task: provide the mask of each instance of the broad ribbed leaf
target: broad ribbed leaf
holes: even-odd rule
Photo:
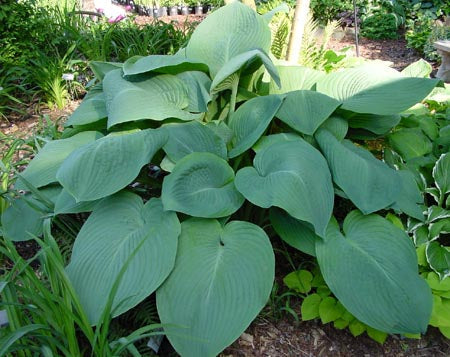
[[[241,194],[237,191],[234,182],[234,172],[227,162],[214,154],[208,153],[193,153],[178,161],[171,174],[164,178],[162,190],[162,199],[165,210],[171,210],[181,212],[195,217],[216,218],[228,216],[235,212],[243,203],[244,199]]]
[[[270,208],[270,221],[274,229],[281,239],[282,239],[291,246],[307,254],[314,256],[316,255],[315,250],[315,246],[316,240],[322,239],[315,234],[313,228],[307,223],[296,219],[292,217],[283,210],[275,208]]]
[[[170,160],[175,163],[177,162],[185,156],[194,152],[210,152],[224,159],[227,159],[227,151],[225,142],[208,127],[196,121],[178,124],[170,124],[163,126],[169,134],[169,139],[163,148]]]
[[[63,189],[57,199],[56,199],[54,211],[55,214],[72,214],[76,213],[89,212],[93,211],[95,207],[99,202],[99,200],[79,202],[76,202],[75,198],[71,195],[64,189]]]
[[[442,202],[443,202],[445,194],[450,193],[450,152],[445,154],[441,155],[439,159],[436,163],[433,169],[433,177],[435,181],[436,186],[439,190]]]
[[[187,109],[188,111],[196,113],[202,113],[207,111],[207,106],[211,99],[210,94],[211,80],[205,73],[197,71],[191,71],[187,72],[178,73],[177,77],[183,81],[187,88],[188,92],[188,97],[189,103]]]
[[[91,61],[89,64],[96,77],[100,80],[103,80],[106,74],[111,71],[116,70],[123,67],[123,63],[113,62],[112,62]]]
[[[302,141],[303,139],[300,135],[293,133],[279,133],[261,137],[261,139],[251,148],[257,153],[276,143],[280,142],[280,143],[284,142],[293,141]]]
[[[135,56],[128,59],[123,66],[123,71],[125,75],[134,75],[149,72],[155,72],[169,74],[175,74],[187,71],[201,71],[208,72],[208,66],[205,64],[197,61],[191,60],[182,55],[151,55],[149,56]]]
[[[389,206],[393,204],[398,196],[398,192],[401,182],[395,170],[391,169],[384,163],[372,156],[371,153],[364,149],[356,146],[348,140],[339,141],[327,130],[322,129],[316,132],[315,137],[326,159],[331,170],[334,182],[341,188],[352,202],[365,214],[371,213]]]
[[[436,240],[427,244],[426,251],[426,255],[427,261],[430,266],[440,277],[440,279],[444,279],[450,275],[450,247],[441,246]]]
[[[112,308],[112,315],[117,316],[133,307],[157,289],[169,274],[174,266],[177,248],[177,240],[180,233],[180,224],[174,212],[164,212],[160,199],[153,198],[144,205],[140,197],[128,192],[121,192],[102,201],[84,224],[77,237],[72,252],[71,261],[66,270],[84,309],[91,323],[96,325],[104,309],[112,288],[124,266],[127,265],[114,298]]]
[[[56,174],[59,168],[63,162],[73,151],[102,137],[103,135],[98,132],[90,131],[88,132],[83,132],[66,139],[50,141],[42,148],[21,174],[21,175],[34,186],[38,188],[57,181]],[[15,186],[16,189],[23,190],[27,190],[27,188],[23,182],[19,178]]]
[[[265,305],[270,294],[274,278],[274,255],[269,239],[262,229],[248,222],[234,221],[222,226],[217,220],[191,219],[182,223],[182,228],[175,266],[169,277],[157,291],[157,302],[158,312],[166,334],[171,343],[180,355],[188,357],[215,356],[240,336]]]
[[[330,173],[326,161],[319,151],[302,139],[285,142],[277,142],[259,151],[256,155],[253,163],[255,167],[245,167],[237,172],[235,183],[238,191],[242,193],[246,199],[258,206],[265,208],[276,206],[285,210],[294,218],[311,223],[318,235],[323,236],[332,212],[334,199],[334,193]]]
[[[421,59],[417,61],[413,63],[412,63],[402,70],[401,72],[404,76],[413,77],[428,78],[432,71],[432,66],[426,61],[422,59]]]
[[[432,143],[420,128],[403,128],[391,134],[388,137],[389,144],[395,151],[401,155],[403,159],[407,161],[414,158],[423,156],[432,152]]]
[[[272,81],[270,83],[269,92],[272,94],[276,94],[287,93],[291,91],[302,90],[312,90],[318,80],[325,76],[325,73],[311,69],[306,67],[298,66],[276,66],[280,77],[281,85],[280,89],[277,84]]]
[[[335,136],[338,141],[342,141],[345,137],[347,135],[348,129],[349,128],[348,121],[338,116],[334,115],[330,117],[319,127],[327,130]]]
[[[136,178],[141,168],[151,160],[153,156],[166,142],[168,137],[166,132],[160,129],[156,130],[147,129],[142,131],[131,133],[124,132],[111,134],[92,143],[84,146],[73,152],[63,163],[57,173],[57,179],[67,191],[71,195],[78,201],[91,201],[108,196],[122,189]]]
[[[231,141],[232,147],[229,153],[229,157],[232,158],[241,154],[251,147],[261,136],[267,128],[281,105],[283,100],[283,96],[273,95],[269,96],[263,96],[254,98],[244,103],[229,119],[229,126],[233,133],[233,136]]]
[[[258,49],[254,49],[237,55],[233,57],[221,67],[215,76],[213,81],[211,85],[211,90],[217,89],[217,91],[227,89],[228,86],[220,85],[232,75],[240,70],[244,70],[247,64],[253,63],[257,61],[262,63],[272,78],[273,81],[278,85],[280,85],[280,80],[276,69],[272,62],[266,53]]]
[[[395,202],[391,208],[397,209],[405,213],[410,216],[422,221],[424,220],[424,216],[423,211],[420,204],[423,204],[424,199],[419,189],[416,181],[412,172],[405,170],[398,170],[397,174],[400,180],[400,184],[398,188],[399,193]]]
[[[164,74],[153,76],[139,76],[140,80],[127,80],[122,77],[122,70],[118,69],[107,73],[103,82],[103,87],[105,95],[108,114],[108,128],[117,124],[136,120],[149,119],[160,121],[169,118],[175,118],[183,120],[191,120],[195,119],[199,116],[192,114],[185,110],[189,106],[188,94],[188,90],[184,82],[175,76]]]
[[[313,135],[317,129],[335,110],[341,103],[323,94],[308,90],[290,91],[286,96],[276,116],[291,127],[296,130],[304,134]]]
[[[373,133],[381,135],[388,132],[399,123],[401,119],[400,115],[383,115],[361,114],[358,113],[348,119],[349,126],[353,128],[358,128],[368,130]]]
[[[347,69],[327,75],[317,82],[317,91],[321,92],[343,102],[342,108],[348,110],[360,113],[366,113],[382,115],[397,114],[411,107],[425,98],[439,82],[439,80],[422,78],[405,77],[397,71],[384,65],[374,64],[366,64],[358,67]]]
[[[432,302],[430,289],[424,280],[419,277],[416,253],[413,245],[406,233],[380,216],[375,215],[363,216],[359,211],[353,211],[346,218],[344,222],[344,236],[340,231],[337,223],[333,218],[327,230],[326,239],[316,241],[316,252],[321,271],[326,282],[333,293],[345,307],[349,311],[361,321],[370,326],[384,332],[393,333],[422,333],[426,331],[431,312]]]
[[[76,110],[72,114],[64,125],[65,127],[70,126],[75,126],[84,125],[96,122],[107,117],[108,116],[106,108],[105,97],[104,93],[100,92],[100,93],[90,96],[84,99]]]
[[[249,7],[239,2],[234,2],[215,11],[199,24],[193,33],[189,42],[186,48],[186,56],[191,59],[200,61],[207,64],[213,79],[219,70],[232,58],[240,54],[257,48],[262,50],[267,53],[269,51],[271,42],[271,32],[265,20],[253,10]]]

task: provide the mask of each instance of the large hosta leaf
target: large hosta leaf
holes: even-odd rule
[[[229,153],[229,157],[232,158],[241,154],[251,147],[261,136],[267,128],[278,110],[283,100],[283,96],[274,95],[269,96],[263,96],[254,98],[246,102],[234,112],[229,121],[229,126],[233,133],[233,136],[231,141],[232,147]]]
[[[177,163],[171,174],[164,178],[162,190],[162,199],[165,210],[172,210],[188,214],[192,216],[210,218],[224,217],[232,214],[241,206],[244,200],[242,196],[236,189],[234,182],[234,172],[227,162],[214,154],[208,153],[193,153],[186,156]]]
[[[368,214],[387,207],[394,203],[398,196],[398,192],[401,182],[395,170],[391,169],[384,163],[378,160],[374,157],[366,150],[356,146],[348,140],[339,141],[328,130],[320,129],[315,136],[322,151],[327,159],[334,181],[345,193],[348,197],[363,213]]]
[[[208,71],[208,67],[206,64],[196,61],[191,60],[180,54],[175,55],[161,55],[139,56],[135,56],[128,59],[123,66],[123,71],[125,75],[134,75],[149,72],[155,72],[169,74],[175,74],[187,71]]]
[[[411,107],[425,98],[439,82],[438,80],[422,78],[405,77],[395,70],[386,66],[378,64],[366,64],[361,66],[344,70],[339,72],[335,72],[324,77],[317,82],[317,91],[321,92],[343,102],[342,108],[348,110],[360,113],[366,113],[382,115],[397,114]]]
[[[76,202],[75,198],[71,195],[64,189],[63,189],[60,194],[57,198],[55,203],[54,212],[56,214],[70,214],[86,212],[91,212],[99,202],[101,200],[88,201],[80,202]]]
[[[215,77],[211,85],[211,91],[218,87],[222,90],[226,89],[230,86],[221,84],[225,81],[232,75],[240,70],[245,70],[246,65],[252,64],[256,62],[258,63],[262,63],[269,73],[276,84],[280,86],[280,80],[276,69],[269,57],[262,51],[258,49],[254,49],[237,55],[233,57],[220,68]]]
[[[403,128],[393,133],[388,136],[389,143],[393,149],[401,155],[403,159],[407,161],[414,158],[423,156],[431,152],[433,147],[432,143],[420,128]]]
[[[82,305],[91,323],[96,324],[104,309],[114,284],[118,278],[121,271],[125,266],[125,272],[122,277],[112,305],[112,315],[116,316],[130,309],[156,290],[169,274],[174,265],[177,248],[177,240],[180,233],[180,224],[174,212],[164,212],[160,199],[153,198],[144,205],[140,197],[134,194],[126,192],[122,192],[104,200],[99,204],[83,226],[76,239],[73,249],[70,263],[67,268],[68,275],[80,299]]]
[[[347,309],[360,320],[370,326],[379,330],[390,333],[425,333],[431,313],[432,302],[430,289],[424,280],[419,277],[417,259],[414,247],[411,241],[404,232],[382,217],[375,215],[363,216],[359,211],[353,211],[346,218],[344,222],[344,236],[340,231],[336,221],[332,220],[327,230],[326,239],[316,241],[316,252],[321,271],[326,282],[334,294]]]
[[[292,141],[278,142],[266,147],[257,153],[254,160],[254,167],[246,167],[238,171],[235,182],[237,188],[244,196],[248,200],[258,206],[265,208],[276,206],[282,208],[295,218],[311,223],[318,235],[323,236],[332,212],[334,197],[334,193],[330,173],[326,161],[319,151],[302,139]]]
[[[96,141],[80,148],[67,157],[57,172],[57,179],[68,192],[78,201],[91,201],[108,196],[122,189],[136,178],[141,168],[151,160],[153,156],[167,141],[167,132],[161,129],[155,130],[148,129],[142,131],[131,133],[124,132],[111,134]]]
[[[404,170],[400,170],[396,172],[400,180],[399,193],[395,202],[391,208],[398,209],[410,216],[422,221],[424,220],[424,216],[420,204],[424,203],[423,202],[423,198],[413,174],[411,171]]]
[[[383,115],[361,114],[358,113],[348,119],[349,126],[353,128],[358,128],[368,130],[373,133],[381,135],[381,134],[385,134],[388,132],[399,123],[401,119],[400,115]]]
[[[21,174],[24,178],[34,186],[38,188],[57,181],[56,174],[63,161],[75,150],[82,146],[95,141],[103,136],[101,133],[92,131],[87,132],[83,132],[66,139],[56,140],[48,142],[38,153]],[[19,189],[27,189],[25,185],[19,178],[15,188]]]
[[[316,255],[315,250],[315,244],[317,239],[322,239],[316,235],[311,227],[305,222],[303,222],[292,217],[281,209],[275,208],[270,208],[270,220],[273,227],[276,232],[280,237],[282,239],[291,246],[307,254],[314,256]]]
[[[103,87],[105,95],[108,114],[108,127],[125,122],[146,119],[158,120],[159,121],[169,118],[177,118],[183,120],[192,120],[199,117],[185,110],[189,106],[188,94],[188,90],[183,81],[175,76],[164,74],[152,76],[141,76],[137,79],[127,80],[122,77],[122,70],[118,69],[107,73],[103,82]]]
[[[276,116],[291,127],[296,130],[304,134],[313,135],[317,129],[335,110],[340,104],[337,100],[317,92],[307,90],[291,91],[286,96]]]
[[[164,127],[169,134],[169,139],[163,148],[171,161],[175,163],[185,156],[194,152],[210,152],[224,159],[227,159],[227,151],[225,143],[220,137],[216,135],[212,129],[194,120],[193,122],[177,124],[169,124]]]
[[[262,229],[247,222],[234,221],[222,226],[217,220],[191,219],[182,223],[182,231],[174,270],[169,277],[157,291],[157,306],[161,321],[165,326],[164,330],[174,348],[183,356],[204,357],[215,356],[236,339],[248,326],[267,302],[272,287],[274,276],[274,255],[269,239]]]
[[[287,93],[291,91],[302,90],[312,90],[318,80],[325,76],[325,73],[311,69],[306,67],[298,66],[276,66],[280,77],[281,84],[281,88],[273,81],[270,82],[269,90],[271,94],[276,94]]]
[[[210,94],[211,80],[205,73],[197,71],[191,71],[187,72],[178,73],[177,77],[183,81],[187,88],[188,92],[188,97],[189,103],[187,109],[188,111],[196,113],[205,112],[207,111],[207,106],[211,99]]]
[[[64,125],[65,126],[75,126],[84,125],[96,122],[102,119],[107,118],[108,114],[107,113],[104,93],[100,92],[100,93],[90,96],[86,98],[82,101],[80,105],[72,114]]]
[[[271,32],[264,19],[249,7],[239,2],[233,2],[232,4],[222,7],[207,17],[194,31],[186,48],[186,53],[187,57],[207,64],[210,70],[213,79],[219,70],[232,58],[240,54],[257,48],[262,50],[267,53],[269,51],[271,42]]]

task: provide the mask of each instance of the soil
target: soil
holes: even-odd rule
[[[268,306],[260,315],[238,339],[220,355],[221,357],[262,356],[350,356],[361,357],[384,356],[408,357],[431,356],[450,356],[450,340],[444,338],[437,329],[430,327],[426,335],[420,340],[402,338],[396,335],[388,337],[385,343],[381,345],[364,335],[354,338],[348,330],[337,330],[330,324],[323,325],[318,321],[296,322],[292,315],[286,314],[276,319],[272,317],[273,313]],[[53,121],[64,120],[79,105],[79,101],[73,101],[63,110],[50,110],[38,104],[31,105],[25,115],[13,115],[8,118],[10,122],[0,122],[0,131],[4,134],[23,138],[30,137],[40,124],[38,119],[45,115]],[[369,59],[378,59],[392,62],[394,68],[400,70],[420,58],[416,52],[406,48],[405,40],[384,40],[376,41],[365,39],[360,39],[360,55]],[[338,50],[354,45],[354,40],[349,34],[340,40],[333,39],[330,44],[331,49]],[[201,21],[203,16],[193,17],[180,16],[163,18],[164,21],[175,21],[187,28],[192,21]],[[290,308],[300,317],[300,299],[291,300]],[[27,250],[35,251],[37,246],[25,244],[19,247],[21,254],[28,257]],[[151,22],[149,18],[137,16],[136,21],[141,24]],[[281,278],[290,271],[277,272],[277,280],[282,287]],[[162,352],[163,357],[174,354]],[[167,350],[167,340],[164,344]],[[0,148],[3,152],[2,142]]]

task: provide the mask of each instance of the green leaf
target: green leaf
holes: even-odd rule
[[[319,309],[320,303],[323,299],[317,294],[311,294],[306,297],[303,301],[301,307],[301,312],[302,320],[305,321],[311,320],[316,318],[319,317]]]
[[[113,62],[109,62],[91,61],[89,64],[94,74],[99,80],[103,80],[106,74],[111,71],[119,69],[123,67],[122,63]]]
[[[349,323],[349,329],[353,336],[356,337],[360,335],[366,331],[366,326],[362,323],[356,319],[355,319]]]
[[[423,156],[432,152],[432,143],[423,132],[420,128],[404,128],[388,135],[388,140],[391,147],[402,156],[405,161],[411,160],[410,159]]]
[[[376,64],[366,64],[355,68],[351,68],[329,74],[317,82],[317,91],[321,92],[338,100],[343,102],[342,109],[348,110],[359,113],[367,113],[381,115],[397,114],[409,108],[424,99],[439,82],[440,80],[420,78],[405,77],[395,70],[384,65]]]
[[[34,186],[38,188],[57,181],[56,174],[63,161],[75,150],[102,137],[102,133],[90,131],[91,132],[83,132],[66,139],[50,141],[40,150],[33,160],[29,163],[27,167],[20,175]],[[19,178],[14,188],[20,190],[27,190],[26,185]]]
[[[417,61],[412,63],[402,70],[401,73],[405,76],[409,77],[428,78],[430,75],[432,71],[432,66],[426,61],[422,59],[420,59]]]
[[[179,54],[175,55],[161,55],[139,56],[135,56],[130,58],[124,63],[123,68],[124,75],[128,76],[151,72],[155,72],[169,74],[176,74],[188,71],[201,71],[208,72],[208,66],[204,63],[189,59],[182,55]]]
[[[182,159],[184,157],[194,152],[208,152],[216,155],[223,159],[227,159],[227,149],[224,141],[220,137],[215,134],[213,130],[197,121],[178,124],[170,124],[163,126],[169,134],[169,139],[163,148],[170,160],[175,163]]]
[[[450,299],[444,299],[436,295],[433,295],[433,308],[432,315],[430,321],[430,326],[441,327],[450,327]]]
[[[29,195],[25,195],[24,198],[16,198],[1,216],[2,234],[7,238],[13,241],[26,241],[32,239],[34,236],[39,237],[42,233],[42,226],[45,214],[42,210],[38,210],[32,207],[26,200],[31,200],[32,204],[40,207],[36,201]]]
[[[86,125],[87,124],[94,123],[108,117],[107,113],[104,93],[98,93],[98,94],[91,96],[85,98],[78,107],[64,124],[65,127],[72,126]]]
[[[432,307],[431,292],[428,286],[423,279],[419,277],[418,272],[416,252],[410,239],[404,232],[382,217],[375,215],[363,216],[359,211],[353,211],[345,219],[343,228],[345,236],[341,233],[336,221],[332,220],[327,230],[326,240],[316,241],[316,253],[322,274],[330,289],[339,300],[357,319],[378,330],[390,333],[417,333],[426,331]]]
[[[262,136],[258,141],[252,148],[256,153],[260,153],[259,152],[276,143],[281,143],[291,141],[300,141],[304,140],[300,135],[293,133],[281,133],[277,134],[274,134],[266,136]]]
[[[424,217],[423,210],[420,204],[423,204],[423,197],[419,189],[416,181],[414,177],[413,173],[407,170],[400,170],[396,171],[398,176],[401,183],[399,187],[399,193],[395,203],[392,206],[392,208],[397,209],[405,213],[410,216],[415,218],[421,221],[424,221]]]
[[[54,212],[56,215],[61,214],[72,214],[85,212],[89,212],[93,211],[96,205],[98,204],[99,200],[80,202],[76,202],[75,198],[68,193],[64,188],[56,200],[55,205]]]
[[[231,141],[232,147],[229,153],[229,157],[233,158],[243,153],[251,147],[262,135],[269,125],[282,103],[283,97],[276,95],[269,96],[262,96],[251,99],[238,108],[229,119],[229,128],[233,131],[233,136]]]
[[[313,277],[309,271],[305,270],[301,270],[292,272],[283,278],[283,282],[288,288],[296,291],[300,293],[308,293],[311,289],[311,284]]]
[[[321,319],[322,325],[336,320],[340,318],[344,313],[345,309],[341,303],[332,297],[325,297],[321,302],[319,306],[319,315]]]
[[[44,331],[49,329],[49,327],[44,325],[38,324],[30,324],[18,327],[14,331],[10,331],[9,333],[2,334],[0,340],[0,356],[6,356],[10,348],[26,335],[30,334],[35,331],[43,330]],[[39,336],[43,336],[43,332],[39,332]]]
[[[274,278],[274,255],[269,239],[262,229],[248,222],[233,221],[223,226],[216,220],[191,219],[182,223],[182,232],[180,238],[175,267],[169,277],[157,291],[157,302],[158,312],[166,334],[175,350],[183,356],[215,356],[240,336],[265,305],[270,295]]]
[[[108,115],[108,128],[120,123],[139,120],[148,119],[159,121],[169,118],[175,118],[183,120],[193,120],[198,118],[198,115],[192,114],[185,110],[189,106],[188,89],[182,80],[175,76],[163,74],[154,76],[139,76],[143,79],[139,79],[127,80],[122,77],[122,71],[119,69],[110,72],[104,77],[103,86],[106,100],[106,104]]]
[[[149,129],[131,133],[123,132],[111,134],[76,150],[66,158],[57,173],[56,177],[69,194],[75,197],[76,201],[90,201],[105,197],[119,191],[135,179],[144,165],[150,162],[153,156],[167,141],[167,132],[160,129],[154,130]]]
[[[315,256],[315,241],[321,238],[314,233],[313,228],[307,223],[293,218],[281,209],[271,208],[269,213],[271,224],[278,235],[289,245],[303,252],[312,256]]]
[[[162,199],[165,210],[172,210],[198,217],[211,218],[216,218],[228,216],[238,210],[245,200],[240,193],[236,190],[234,180],[234,170],[228,165],[226,161],[211,153],[200,153],[196,152],[185,156],[182,160],[178,161],[171,174],[164,178],[162,190]]]
[[[290,91],[286,96],[276,116],[291,127],[296,130],[304,134],[313,135],[317,129],[335,110],[341,103],[323,94],[308,90]]]
[[[327,163],[319,151],[303,140],[278,142],[259,151],[254,158],[254,167],[245,167],[237,172],[235,183],[237,188],[247,200],[260,207],[265,208],[276,206],[282,208],[294,218],[311,223],[314,227],[316,233],[320,236],[324,235],[332,211],[334,199],[334,192]]]
[[[210,93],[211,81],[209,77],[205,73],[196,71],[190,71],[188,72],[183,72],[178,74],[177,77],[182,80],[187,88],[188,92],[188,97],[189,103],[187,109],[188,111],[196,113],[200,113],[207,112],[207,106],[211,99]]]
[[[369,337],[377,342],[381,344],[384,344],[385,341],[388,336],[388,334],[384,332],[380,331],[370,327],[371,326],[367,326],[366,329],[366,331]]]
[[[426,278],[427,282],[432,289],[435,290],[444,292],[449,291],[450,291],[450,277],[448,277],[442,280],[440,280],[439,275],[434,272],[429,272]]]
[[[435,180],[436,187],[439,189],[440,194],[441,202],[443,202],[445,194],[450,193],[450,153],[446,153],[441,155],[435,165],[433,169],[433,177]]]
[[[232,75],[241,70],[245,72],[246,67],[251,66],[252,69],[255,65],[258,66],[262,63],[272,78],[275,83],[279,84],[280,80],[276,69],[268,55],[264,52],[258,49],[254,49],[237,55],[229,59],[219,70],[215,76],[211,85],[211,91],[219,91],[230,88],[228,86],[224,86],[223,82],[227,80]]]
[[[334,116],[329,117],[320,127],[320,129],[325,129],[327,130],[335,136],[338,141],[342,141],[345,137],[347,135],[349,124],[348,126],[348,121],[338,116]]]
[[[281,88],[273,81],[270,82],[269,90],[270,94],[280,94],[298,90],[312,90],[315,85],[321,78],[325,77],[325,73],[311,69],[306,67],[298,66],[276,66],[278,71],[281,83]]]
[[[426,248],[426,254],[427,260],[431,268],[439,275],[442,280],[450,275],[450,252],[449,248],[442,246],[437,242],[433,241],[428,244]]]
[[[384,163],[378,160],[374,157],[368,151],[356,146],[351,142],[347,140],[340,142],[327,130],[322,129],[317,131],[315,137],[321,148],[331,170],[334,182],[342,189],[349,198],[365,215],[387,207],[394,203],[398,195],[398,189],[400,185],[400,180],[396,171],[390,168]]]
[[[257,48],[267,53],[269,51],[271,43],[271,32],[266,22],[263,17],[259,15],[249,7],[239,2],[234,2],[215,11],[203,20],[194,31],[186,48],[186,56],[191,59],[206,63],[209,67],[212,78],[214,78],[220,69],[232,58],[240,54]]]
[[[399,124],[401,117],[400,115],[384,115],[362,114],[358,113],[348,119],[349,127],[355,128],[364,129],[376,134],[381,135],[388,133],[392,128]]]
[[[66,269],[70,279],[80,299],[82,305],[91,323],[96,324],[101,316],[112,288],[123,266],[128,263],[126,270],[121,280],[112,304],[112,315],[117,316],[133,307],[154,291],[166,278],[174,266],[177,249],[177,242],[180,231],[180,224],[174,212],[164,212],[160,199],[152,198],[144,205],[140,197],[128,192],[121,192],[104,200],[98,205],[83,226],[76,239],[72,253],[71,261]]]

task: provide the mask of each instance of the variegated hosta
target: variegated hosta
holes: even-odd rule
[[[270,294],[274,277],[274,255],[266,229],[269,224],[291,246],[317,257],[327,284],[348,310],[367,325],[391,333],[420,333],[426,330],[431,311],[430,291],[419,276],[413,246],[404,233],[375,212],[394,208],[422,220],[421,198],[413,178],[387,166],[351,138],[378,138],[398,123],[399,114],[424,98],[438,84],[436,80],[408,77],[378,64],[369,64],[329,75],[297,66],[281,66],[271,62],[269,20],[237,1],[214,12],[198,26],[186,48],[171,56],[134,57],[123,63],[92,63],[98,82],[66,124],[62,139],[46,144],[22,174],[17,186],[22,189],[37,188],[48,203],[41,207],[35,191],[15,200],[2,218],[3,235],[18,242],[40,234],[43,215],[58,215],[92,211],[76,239],[67,272],[93,325],[101,315],[113,285],[123,267],[127,265],[112,304],[113,316],[123,313],[156,291],[157,305],[162,323],[171,326],[164,330],[176,350],[183,356],[214,356],[234,341],[248,326],[264,306]],[[341,229],[332,215],[336,194],[354,206]]]

